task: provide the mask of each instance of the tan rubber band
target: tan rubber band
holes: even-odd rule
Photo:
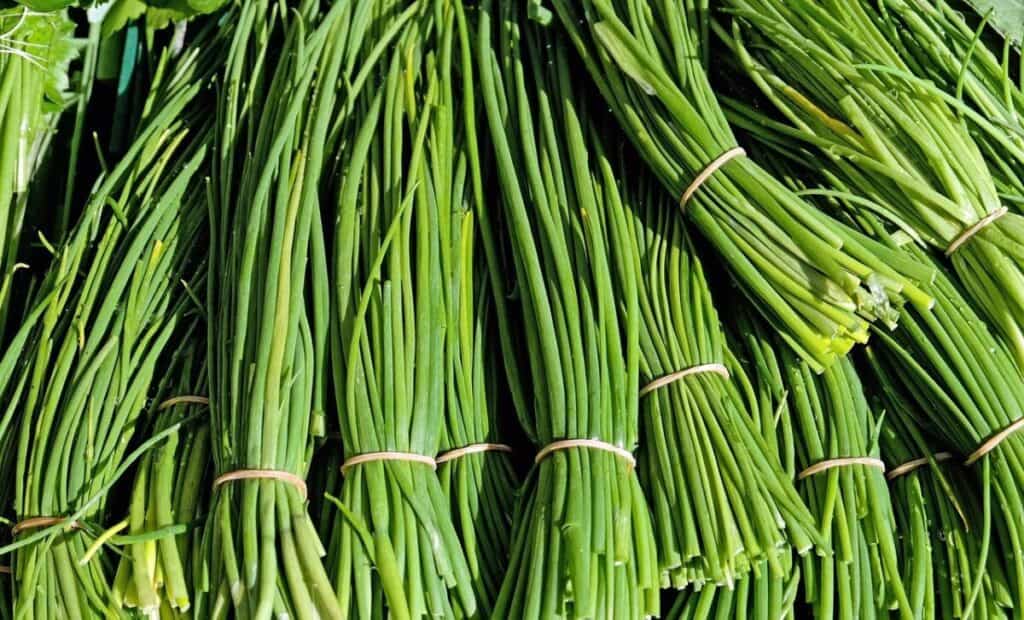
[[[930,459],[927,457],[920,457],[906,462],[890,470],[886,474],[886,479],[891,480],[910,473],[928,464]],[[938,463],[950,460],[954,458],[953,454],[949,452],[940,452],[932,455],[931,459]]]
[[[712,372],[720,375],[727,379],[730,377],[729,371],[723,364],[717,363],[710,363],[692,367],[660,377],[650,382],[639,391],[639,397],[642,398],[649,393],[663,387],[678,381],[688,376]]]
[[[395,451],[381,451],[356,455],[346,460],[341,466],[340,470],[343,475],[353,466],[370,462],[381,461],[402,461],[418,463],[427,465],[436,470],[436,462],[434,458],[420,454]]]
[[[1008,213],[1008,208],[1004,206],[988,214],[969,227],[963,230],[950,244],[945,253],[946,257],[950,256],[974,236],[983,229],[996,221]]]
[[[495,443],[480,443],[473,444],[446,452],[436,458],[434,462],[438,465],[471,454],[487,452],[496,452],[513,453],[513,449],[509,446],[505,444]]]
[[[966,459],[965,464],[969,466],[996,448],[1001,443],[1016,431],[1024,426],[1024,417],[1018,419],[1001,431],[991,437],[983,443]]]
[[[537,453],[534,460],[535,464],[540,463],[544,458],[557,451],[573,448],[587,448],[605,451],[614,454],[626,461],[631,469],[635,467],[636,463],[636,459],[630,451],[615,445],[598,440],[590,439],[570,439],[553,442],[547,445]]]
[[[871,457],[842,457],[844,458],[827,459],[810,466],[799,473],[797,479],[801,480],[821,472],[838,467],[844,467],[854,465],[862,465],[876,468],[884,472],[886,468],[884,462],[877,458]]]
[[[7,566],[0,566],[0,574],[12,574],[12,570],[11,567]]]
[[[68,519],[65,517],[51,517],[42,516],[38,517],[33,517],[22,520],[17,523],[12,527],[11,531],[14,536],[23,531],[34,529],[43,528],[63,523]],[[76,520],[69,523],[70,529],[80,529],[81,525]]]
[[[295,487],[300,493],[304,501],[308,496],[308,491],[306,483],[304,479],[290,472],[281,470],[243,469],[225,473],[215,478],[212,485],[215,490],[225,483],[235,481],[267,479],[268,480],[275,480],[287,483]]]
[[[741,147],[737,146],[724,152],[707,165],[694,179],[684,192],[680,201],[680,207],[684,209],[692,196],[714,173],[728,162],[734,158],[746,155],[746,151]]]
[[[179,404],[188,404],[209,405],[209,398],[207,397],[191,395],[182,395],[167,399],[158,406],[158,410],[164,410]]]

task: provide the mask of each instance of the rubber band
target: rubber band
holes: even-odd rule
[[[910,473],[930,463],[929,457],[920,457],[908,461],[890,470],[886,474],[886,479],[891,480]],[[931,459],[938,463],[950,460],[954,458],[953,454],[949,452],[940,452],[932,455]]]
[[[1016,431],[1024,426],[1024,417],[1018,419],[999,432],[991,437],[983,443],[966,459],[965,464],[969,466],[996,448],[1001,443]]]
[[[487,452],[496,452],[513,453],[512,447],[505,444],[495,443],[479,443],[465,446],[461,448],[451,450],[437,457],[434,461],[437,465],[471,454]]]
[[[829,459],[821,461],[806,468],[798,474],[797,479],[801,480],[821,472],[838,467],[844,467],[854,465],[862,465],[876,468],[885,473],[886,468],[884,462],[878,458],[870,457],[843,457],[841,458]]]
[[[58,517],[39,516],[24,519],[15,524],[11,529],[11,533],[15,536],[21,532],[26,530],[43,528],[63,523],[67,521],[67,517]],[[71,521],[68,526],[72,530],[81,529],[81,524],[77,521]]]
[[[540,463],[544,458],[557,451],[579,447],[600,450],[612,453],[626,461],[631,469],[635,468],[636,462],[634,455],[630,451],[615,445],[598,440],[590,439],[570,439],[553,442],[549,444],[539,451],[534,459],[535,464]]]
[[[169,398],[161,403],[158,407],[158,410],[164,410],[179,404],[186,404],[209,405],[209,397],[190,395],[182,395]]]
[[[680,207],[685,210],[686,205],[692,196],[714,173],[731,160],[737,157],[746,156],[746,151],[742,147],[736,146],[726,151],[709,163],[693,180],[684,192],[680,201]]]
[[[344,475],[348,469],[356,465],[379,461],[402,461],[418,463],[427,465],[436,470],[436,462],[434,458],[420,454],[414,453],[395,451],[383,451],[362,454],[354,456],[346,460],[340,467],[341,473]]]
[[[950,256],[974,236],[986,227],[999,219],[1008,213],[1008,208],[1004,206],[988,214],[972,225],[964,229],[950,244],[945,253],[946,257]]]
[[[7,566],[0,566],[0,574],[13,574],[11,567]]]
[[[688,376],[712,372],[720,375],[727,379],[731,377],[729,371],[723,364],[717,363],[711,363],[691,367],[655,379],[642,388],[639,392],[639,397],[642,398],[649,393],[678,381]]]
[[[298,490],[304,501],[308,496],[308,491],[306,483],[304,479],[290,472],[281,470],[246,469],[242,469],[225,473],[215,478],[212,485],[214,490],[225,483],[236,481],[265,479],[266,480],[276,480],[290,484]]]

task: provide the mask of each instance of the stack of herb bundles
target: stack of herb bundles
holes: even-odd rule
[[[331,271],[332,317],[331,360],[345,461],[340,465],[343,479],[330,545],[329,563],[341,608],[348,616],[409,618],[475,616],[479,611],[475,593],[480,573],[472,574],[452,519],[451,505],[434,470],[445,422],[446,380],[450,376],[445,336],[456,339],[465,328],[448,335],[445,328],[462,318],[448,318],[452,303],[450,269],[467,265],[452,246],[452,220],[471,198],[464,146],[456,146],[457,105],[447,81],[452,78],[457,25],[454,3],[439,1],[411,5],[372,74],[379,87],[364,90],[356,103],[345,167],[336,191]],[[461,158],[461,174],[451,165]]]
[[[629,231],[615,182],[575,93],[565,43],[551,38],[551,31],[527,20],[530,7],[514,2],[484,2],[479,11],[478,67],[502,196],[500,216],[490,213],[483,224],[489,245],[488,260],[498,261],[498,219],[509,244],[519,303],[499,317],[510,384],[531,399],[519,398],[517,409],[522,425],[536,447],[535,464],[525,484],[513,534],[511,558],[493,616],[530,618],[569,617],[641,617],[658,613],[658,567],[650,516],[634,467],[638,432],[639,346],[640,322],[636,267],[628,253]],[[495,278],[496,296],[504,294],[504,283]]]

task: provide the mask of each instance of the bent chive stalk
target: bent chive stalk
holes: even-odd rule
[[[593,145],[588,121],[574,91],[565,45],[539,26],[525,21],[530,8],[515,2],[485,2],[480,6],[477,48],[481,95],[486,109],[502,195],[501,219],[506,230],[520,302],[499,308],[499,328],[504,330],[506,364],[521,423],[542,457],[526,481],[513,530],[511,558],[493,617],[640,617],[656,614],[659,610],[657,557],[647,504],[628,453],[638,445],[639,327],[637,280],[633,262],[622,251],[629,239],[622,211],[611,208],[617,192],[606,158]],[[496,291],[502,291],[496,213],[487,213],[482,223]],[[543,454],[561,440],[592,440],[605,448],[568,447]],[[512,329],[512,311],[517,313],[521,334]]]
[[[718,168],[682,208],[729,266],[732,274],[796,351],[823,368],[869,337],[868,323],[877,319],[893,327],[904,299],[925,308],[930,301],[913,283],[863,246],[842,225],[816,211],[748,158],[738,157]],[[736,141],[707,78],[708,13],[701,1],[648,3],[637,0],[555,0],[554,5],[569,38],[573,41],[598,89],[651,169],[673,197],[681,198],[710,163],[736,146]]]

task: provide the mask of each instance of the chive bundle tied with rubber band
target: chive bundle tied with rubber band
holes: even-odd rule
[[[811,465],[800,472],[797,477],[800,480],[831,469],[839,467],[847,467],[856,465],[876,468],[884,473],[886,469],[885,463],[880,459],[873,457],[839,457],[824,460]]]

